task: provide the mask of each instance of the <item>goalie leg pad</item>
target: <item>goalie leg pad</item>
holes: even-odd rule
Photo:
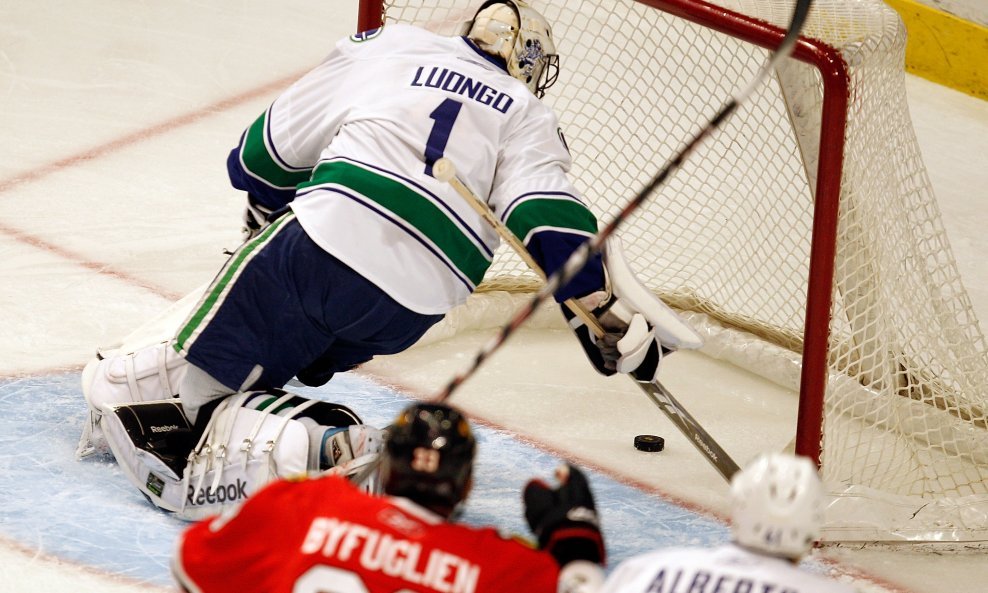
[[[377,449],[355,446],[364,427],[355,425],[360,419],[344,406],[278,391],[273,393],[238,393],[222,401],[213,412],[202,436],[194,443],[190,437],[192,429],[177,401],[126,404],[104,407],[103,415],[108,445],[130,481],[156,506],[187,520],[198,520],[239,503],[272,480],[300,475],[319,468],[311,465],[308,413],[321,419],[332,419],[346,426],[348,460],[341,456],[340,464],[329,471],[350,476],[377,460]],[[376,487],[375,476],[367,476],[365,487]],[[184,442],[178,433],[186,434]],[[255,408],[261,402],[263,409]]]
[[[127,478],[152,502],[157,498],[178,498],[176,491],[186,464],[186,460],[194,445],[192,427],[186,418],[178,400],[165,401],[106,405],[102,411],[102,423],[107,445]],[[166,510],[174,510],[166,506]]]
[[[364,424],[354,412],[345,406],[330,402],[309,400],[300,396],[291,396],[287,399],[282,398],[287,392],[277,389],[260,392],[252,392],[245,402],[244,407],[259,409],[272,409],[275,414],[289,416],[305,425],[309,431],[310,441],[308,471],[324,471],[343,475],[348,477],[368,492],[379,493],[382,489],[375,471],[364,471],[371,464],[376,465],[378,456],[383,448],[385,433],[380,429]]]
[[[236,505],[274,478],[302,474],[307,470],[309,438],[306,428],[300,422],[268,412],[241,407],[248,394],[236,394],[221,402],[214,412],[205,431],[197,442],[187,447],[181,459],[167,464],[158,451],[148,450],[154,436],[150,434],[158,424],[147,420],[161,411],[155,407],[169,405],[181,409],[178,401],[124,404],[104,407],[103,422],[107,443],[128,479],[156,506],[186,520],[198,520],[218,513],[225,507]],[[135,425],[141,425],[142,429],[134,430]]]
[[[88,364],[82,372],[82,389],[90,413],[77,449],[77,459],[97,453],[109,453],[101,424],[101,417],[105,406],[147,401],[157,401],[177,397],[179,388],[186,374],[187,362],[171,346],[171,341],[165,341],[135,351],[126,353],[115,351],[102,355]]]

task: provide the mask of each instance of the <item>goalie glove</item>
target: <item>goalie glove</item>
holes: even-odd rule
[[[599,372],[608,376],[618,372],[629,374],[639,381],[650,382],[656,378],[661,360],[667,354],[680,349],[695,349],[702,346],[702,338],[670,308],[639,282],[625,260],[620,244],[615,237],[608,241],[604,255],[604,264],[611,292],[596,292],[579,300],[600,321],[605,333],[599,338],[577,317],[564,306],[563,311],[589,359]]]
[[[551,554],[561,568],[574,561],[587,561],[599,564],[604,564],[606,555],[593,497],[586,476],[575,466],[565,464],[556,469],[556,475],[560,485],[554,489],[537,478],[529,481],[523,493],[526,521],[538,540],[539,548]]]
[[[249,193],[247,195],[247,202],[243,215],[242,237],[244,242],[248,241],[256,236],[271,222],[274,211],[261,204],[256,197]]]

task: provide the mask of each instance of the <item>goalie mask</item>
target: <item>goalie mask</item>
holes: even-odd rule
[[[466,497],[469,487],[475,450],[475,440],[467,420],[461,413],[447,405],[419,403],[406,408],[389,428],[385,454],[382,461],[382,479],[384,491],[389,495],[405,497],[446,517],[450,516],[458,504]]]
[[[732,533],[734,541],[748,548],[768,554],[797,560],[808,553],[819,536],[823,518],[824,491],[815,466],[807,458],[778,453],[762,455],[735,475],[731,482],[732,514]]]
[[[471,22],[467,23],[464,34],[485,52],[505,60],[509,75],[525,83],[537,97],[542,98],[546,89],[554,84],[558,75],[558,60],[551,34],[551,28],[543,16],[520,0],[488,0],[480,8]]]

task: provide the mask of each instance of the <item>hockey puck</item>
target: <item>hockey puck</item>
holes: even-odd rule
[[[634,447],[639,450],[649,452],[655,452],[662,451],[664,447],[664,438],[654,435],[642,434],[636,436],[634,439]]]

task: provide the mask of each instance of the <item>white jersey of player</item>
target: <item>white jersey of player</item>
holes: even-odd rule
[[[853,593],[853,589],[846,585],[803,570],[786,560],[752,552],[733,544],[715,548],[676,548],[656,551],[636,556],[619,564],[609,576],[599,593]]]
[[[583,203],[566,175],[571,163],[554,114],[525,87],[464,38],[440,36],[413,26],[390,24],[386,28],[341,40],[325,61],[283,93],[245,134],[240,159],[248,175],[274,188],[297,190],[291,206],[308,235],[319,245],[415,312],[438,315],[463,302],[481,280],[500,241],[497,235],[450,186],[431,177],[431,166],[439,157],[448,157],[467,186],[486,199],[497,215],[525,241],[536,233],[561,233],[581,240],[596,232],[596,220]]]

